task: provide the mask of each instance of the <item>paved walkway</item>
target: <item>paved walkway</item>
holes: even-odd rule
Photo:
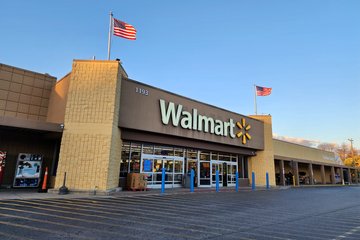
[[[60,195],[55,191],[47,193],[39,193],[37,189],[0,189],[0,200],[13,199],[41,199],[68,198],[77,198],[96,197],[100,198],[119,197],[137,196],[144,195],[161,195],[161,189],[151,189],[147,191],[123,191],[111,193],[110,195],[98,194],[93,192],[89,193],[72,193],[70,190],[70,193],[65,195]],[[165,195],[180,194],[186,194],[190,193],[190,189],[186,188],[176,188],[172,189],[165,189]],[[198,193],[204,192],[205,193],[216,192],[215,188],[195,188],[193,192]],[[338,187],[343,185],[320,185],[304,186],[306,185],[295,187],[298,188],[327,187]],[[219,192],[235,192],[235,187],[222,187]],[[281,190],[293,188],[290,186],[277,186],[270,189],[271,190]],[[251,187],[241,187],[238,191],[252,191]],[[266,188],[262,187],[256,187],[256,191],[266,190]],[[353,186],[360,186],[360,185],[350,185]],[[343,186],[347,187],[348,185]]]
[[[36,199],[59,198],[72,198],[95,197],[103,198],[116,197],[121,197],[145,195],[161,195],[161,189],[150,189],[147,191],[121,191],[112,193],[108,195],[101,194],[97,194],[93,192],[87,193],[72,193],[70,190],[70,193],[65,195],[60,195],[55,191],[50,192],[46,193],[39,193],[37,189],[0,189],[0,200],[13,199]],[[172,189],[165,189],[165,195],[180,194],[185,194],[190,193],[190,189],[184,188],[176,188]],[[195,188],[194,191],[195,193],[206,192],[216,192],[215,188]],[[226,188],[222,187],[224,188],[220,188],[220,192],[234,192],[236,188],[232,187]],[[239,188],[239,191],[251,191],[251,187],[246,187],[244,188]],[[264,188],[258,187],[257,190],[264,190]],[[279,189],[278,187],[272,189]]]

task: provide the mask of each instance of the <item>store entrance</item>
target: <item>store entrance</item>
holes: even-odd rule
[[[210,166],[210,162],[208,161],[200,161],[199,164],[199,174],[198,172],[199,180],[199,187],[210,187],[211,185],[211,177]]]
[[[143,154],[141,161],[141,173],[145,173],[147,175],[148,187],[151,188],[160,188],[162,181],[162,169],[165,168],[165,187],[181,187],[182,180],[184,173],[184,159],[183,157],[154,155]]]
[[[211,184],[213,187],[216,186],[216,171],[218,171],[219,177],[219,186],[222,187],[224,182],[223,179],[224,181],[224,164],[226,167],[226,164],[225,162],[219,161],[211,161],[212,169],[212,184]],[[225,166],[225,170],[226,168]]]
[[[236,179],[237,163],[235,162],[226,162],[226,174],[227,182],[227,186],[235,186],[236,184]]]

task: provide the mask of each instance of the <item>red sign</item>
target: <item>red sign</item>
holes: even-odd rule
[[[2,181],[5,169],[5,162],[6,156],[6,152],[4,152],[0,151],[0,186],[2,183]]]

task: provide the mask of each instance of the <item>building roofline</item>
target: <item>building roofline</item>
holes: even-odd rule
[[[4,64],[2,63],[0,63],[0,68],[4,67],[3,66],[7,68],[12,68],[18,70],[23,71],[34,74],[42,75],[48,77],[54,78],[56,79],[58,78],[47,73],[43,73],[37,72],[30,70],[28,70],[26,69],[13,66]]]

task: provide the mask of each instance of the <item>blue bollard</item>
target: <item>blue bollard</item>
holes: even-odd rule
[[[266,189],[270,189],[269,180],[269,175],[267,171],[266,173]]]
[[[256,173],[252,172],[252,190],[256,190],[255,179],[255,174]]]
[[[237,171],[236,174],[236,192],[238,192],[239,185],[238,178],[239,175]]]
[[[190,174],[190,192],[194,192],[194,171],[195,170],[191,169]]]
[[[161,193],[164,193],[165,191],[165,168],[162,168],[162,176],[161,189]]]
[[[216,170],[216,192],[219,192],[219,172],[220,171]]]

